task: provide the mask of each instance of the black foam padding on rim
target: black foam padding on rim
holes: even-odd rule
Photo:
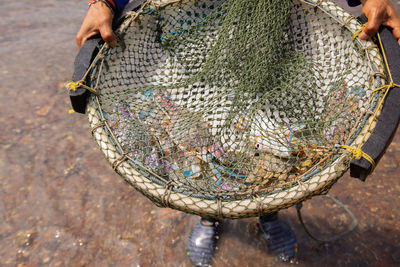
[[[400,118],[400,88],[396,87],[391,88],[384,102],[381,114],[378,119],[376,127],[367,141],[362,147],[362,150],[372,158],[375,162],[377,164],[385,152],[392,140],[396,132]],[[381,27],[379,30],[379,34],[382,41],[384,53],[385,53],[388,61],[388,64],[394,83],[399,84],[400,82],[400,47],[397,41],[392,34],[389,28],[385,27]],[[358,159],[352,159],[350,166],[350,175],[363,181],[364,181],[371,171],[372,167],[370,163],[365,158]],[[363,15],[360,19],[361,22],[365,23],[367,18]]]
[[[81,80],[84,76],[88,69],[92,61],[96,55],[98,51],[98,45],[102,42],[101,37],[97,36],[87,40],[80,50],[78,54],[75,59],[74,66],[74,72],[72,77],[72,81],[76,82]],[[84,114],[86,108],[87,98],[89,94],[89,91],[81,87],[74,91],[70,91],[70,98],[72,107],[76,112]]]
[[[82,80],[88,69],[92,61],[93,61],[99,50],[97,49],[104,43],[99,34],[87,40],[80,50],[78,54],[75,59],[74,66],[74,72],[72,77],[72,81],[76,82]],[[75,91],[69,91],[70,99],[72,107],[76,112],[84,114],[86,110],[87,98],[89,94],[88,90],[83,88],[79,88]],[[129,3],[121,10],[115,14],[113,22],[113,29],[116,29],[122,22],[125,15],[130,11],[136,10],[145,0],[136,0]]]

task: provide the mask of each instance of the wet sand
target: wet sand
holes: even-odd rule
[[[108,165],[91,137],[86,117],[78,114],[69,115],[69,99],[63,84],[70,80],[76,48],[74,38],[86,10],[85,1],[77,0],[52,1],[48,0],[26,1],[1,1],[0,4],[0,191],[0,266],[191,266],[185,252],[186,239],[199,218],[176,211],[158,208],[122,180]],[[299,222],[294,208],[283,211],[280,216],[291,225],[297,236],[299,244],[298,266],[400,266],[400,212],[399,208],[400,186],[400,137],[399,132],[372,176],[364,183],[345,175],[333,188],[329,194],[341,200],[358,218],[359,224],[355,231],[339,240],[325,245],[320,245],[307,236]],[[214,266],[282,266],[267,249],[256,218],[232,221],[225,221],[215,257]],[[304,203],[303,216],[310,230],[320,237],[328,237],[346,229],[351,225],[351,218],[339,207],[327,198],[317,197]],[[400,12],[400,1],[392,1]],[[360,9],[350,9],[355,13]]]

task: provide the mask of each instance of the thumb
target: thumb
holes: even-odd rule
[[[368,23],[366,25],[364,29],[360,34],[360,39],[365,40],[369,39],[370,38],[376,34],[379,29],[379,28],[382,23],[382,16],[381,16],[376,12],[371,12],[369,15],[368,19]]]

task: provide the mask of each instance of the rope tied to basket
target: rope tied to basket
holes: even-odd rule
[[[369,155],[362,151],[362,149],[358,147],[354,147],[345,145],[340,146],[346,150],[346,151],[350,152],[355,159],[359,159],[364,158],[371,164],[372,167],[371,174],[375,168],[376,165],[375,162]]]
[[[163,207],[167,207],[170,208],[171,206],[170,200],[171,194],[171,193],[173,190],[174,186],[172,182],[173,181],[167,181],[166,186],[165,185],[166,189],[164,192],[164,193],[161,198],[161,202]]]
[[[357,30],[352,36],[353,39],[356,39],[365,28],[367,25],[367,23],[366,23],[362,25],[362,27]]]
[[[377,33],[377,37],[380,48],[386,69],[388,73],[389,83],[380,87],[376,88],[371,91],[371,95],[383,91],[383,95],[380,99],[378,103],[374,113],[372,113],[372,118],[371,122],[368,126],[368,131],[363,135],[363,140],[365,140],[373,121],[377,118],[378,113],[381,109],[388,94],[390,89],[395,88],[395,87],[400,88],[400,85],[394,82],[392,76],[388,63],[386,54],[383,48],[382,41],[380,37],[379,33]],[[362,151],[361,146],[354,147],[345,145],[340,146],[349,152],[350,152],[355,159],[359,159],[363,158],[367,160],[371,165],[371,169],[370,174],[375,170],[376,164],[372,157],[366,153]],[[358,37],[360,33],[364,30],[368,23],[364,23],[362,27],[355,32],[352,37],[354,39]],[[379,72],[375,72],[374,75],[377,75],[387,80],[386,74]],[[363,50],[369,49],[374,46],[369,45]]]
[[[66,88],[71,91],[75,91],[79,88],[83,88],[87,90],[96,95],[98,95],[98,92],[94,89],[84,84],[85,80],[79,80],[81,81],[74,82],[70,82],[65,85]]]
[[[371,131],[372,116],[380,106],[381,94],[375,94],[371,87],[381,87],[376,76],[370,77],[371,69],[375,74],[383,71],[378,57],[362,56],[377,53],[377,48],[366,41],[366,49],[360,48],[352,39],[355,21],[347,15],[340,15],[336,6],[328,1],[314,1],[242,0],[190,1],[145,2],[148,9],[142,9],[128,15],[119,32],[124,44],[115,48],[104,46],[91,69],[90,84],[100,94],[90,97],[89,104],[90,119],[101,117],[92,126],[96,132],[94,137],[104,149],[114,145],[118,154],[122,151],[126,152],[126,164],[121,165],[109,150],[106,154],[134,186],[157,203],[200,215],[235,218],[253,216],[287,207],[330,188],[348,167],[347,152],[356,158],[367,158],[374,165],[372,158],[361,150],[364,141],[357,137]]]
[[[389,83],[389,84],[383,86],[375,89],[371,91],[374,93],[385,89],[385,91],[383,92],[385,92],[390,89],[396,87],[400,88],[400,85],[393,82],[393,81],[392,79]]]

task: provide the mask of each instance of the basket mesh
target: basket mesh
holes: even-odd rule
[[[157,204],[208,217],[223,217],[234,218],[254,216],[288,207],[311,196],[326,192],[349,167],[350,154],[342,149],[341,145],[358,146],[364,142],[375,125],[370,113],[375,111],[379,94],[373,94],[372,89],[382,86],[383,80],[374,74],[383,71],[382,62],[378,50],[368,42],[352,39],[353,33],[361,27],[353,17],[329,1],[254,0],[147,1],[138,14],[132,13],[118,31],[122,41],[115,49],[104,47],[96,59],[86,81],[100,94],[89,99],[88,114],[94,137],[114,169],[136,188]]]

